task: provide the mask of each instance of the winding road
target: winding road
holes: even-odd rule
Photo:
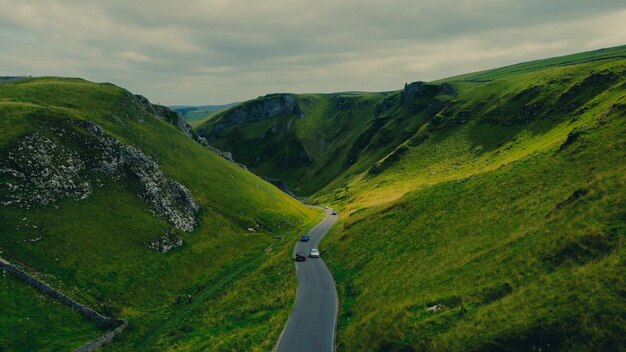
[[[319,352],[334,351],[335,329],[337,317],[338,300],[335,284],[331,274],[323,260],[319,258],[307,258],[304,262],[296,262],[296,267],[298,282],[297,300],[293,311],[277,347],[277,352]],[[308,232],[311,241],[297,243],[294,249],[294,253],[301,252],[308,254],[312,248],[318,248],[321,240],[338,219],[338,215],[332,215],[332,209],[325,209],[326,214],[325,219]]]

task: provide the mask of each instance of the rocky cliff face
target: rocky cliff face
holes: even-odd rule
[[[63,127],[53,126],[47,135],[36,133],[23,137],[6,155],[0,156],[0,179],[2,183],[0,194],[0,204],[7,206],[15,206],[28,209],[52,204],[68,197],[78,201],[89,197],[94,188],[104,186],[108,180],[118,181],[124,180],[123,184],[133,188],[139,197],[147,203],[151,212],[181,230],[192,231],[196,224],[196,215],[200,207],[186,187],[176,181],[165,176],[157,164],[140,150],[124,143],[109,135],[99,126],[88,121],[82,122],[71,120]]]
[[[143,110],[148,112],[163,120],[167,121],[189,137],[200,142],[200,137],[194,132],[192,128],[185,120],[181,114],[163,105],[153,104],[146,98],[140,95],[133,95],[131,99],[132,104],[139,106]]]
[[[270,118],[283,113],[295,113],[300,114],[301,110],[296,97],[294,94],[272,94],[237,106],[226,112],[222,120],[213,127],[214,132],[239,123],[265,119]]]
[[[430,116],[434,116],[446,106],[447,102],[438,101],[435,97],[438,95],[447,95],[452,96],[456,95],[456,90],[452,85],[445,83],[438,85],[428,84],[421,81],[416,81],[405,85],[401,95],[401,103],[407,110],[414,113],[419,111],[425,109]]]
[[[409,84],[410,83],[405,83],[405,85],[402,93],[402,97],[401,99],[403,104],[407,105],[408,104],[422,91],[422,87],[426,84],[422,81],[417,81]]]
[[[223,152],[216,148],[210,145],[206,138],[199,136],[186,121],[180,112],[175,111],[166,106],[153,104],[146,98],[140,95],[132,95],[131,99],[131,103],[136,105],[141,109],[150,113],[163,120],[167,121],[183,133],[202,145],[212,150],[212,151],[233,163],[247,170],[247,167],[243,164],[236,162],[233,158],[231,153],[227,151]],[[280,103],[268,103],[266,114],[267,113],[271,113],[280,109]],[[291,103],[287,102],[285,106],[289,106]],[[265,111],[264,108],[260,110]]]

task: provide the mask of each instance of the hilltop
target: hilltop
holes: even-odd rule
[[[49,283],[74,299],[106,315],[129,321],[129,327],[109,348],[113,350],[146,350],[220,346],[225,349],[248,349],[252,346],[273,346],[289,313],[295,292],[295,281],[289,268],[290,238],[313,224],[319,215],[254,175],[210,150],[177,113],[111,84],[98,84],[79,79],[48,77],[22,79],[0,84],[0,203],[0,255]],[[10,277],[2,276],[0,283],[2,302],[11,314],[0,317],[0,349],[14,350],[73,349],[105,332],[81,318],[76,313]],[[192,303],[176,299],[192,295]]]

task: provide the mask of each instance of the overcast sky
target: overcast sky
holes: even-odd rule
[[[352,90],[379,91],[400,89],[405,82],[435,79],[540,58],[626,44],[626,2],[622,0],[343,0],[254,0],[244,1],[222,0],[188,0],[166,1],[114,0],[100,1],[73,0],[0,0],[0,75],[51,75],[80,77],[99,82],[112,82],[162,104],[214,104],[245,100],[273,92],[331,92]]]

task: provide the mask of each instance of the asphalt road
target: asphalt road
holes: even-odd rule
[[[317,352],[334,351],[334,340],[338,301],[336,287],[331,274],[322,258],[309,258],[308,254],[312,248],[319,248],[319,244],[322,239],[337,220],[339,216],[331,214],[333,209],[327,209],[325,218],[308,233],[311,238],[309,242],[298,242],[295,247],[294,252],[303,252],[308,255],[306,261],[296,263],[296,268],[298,280],[298,291],[296,303],[294,309],[281,338],[277,350],[279,352]]]

